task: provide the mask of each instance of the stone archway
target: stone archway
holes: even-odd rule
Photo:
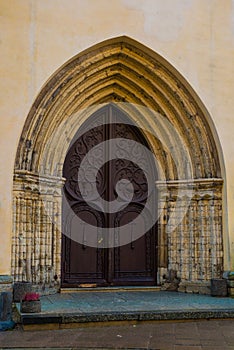
[[[13,233],[12,254],[12,274],[16,280],[26,279],[37,283],[51,283],[55,275],[59,282],[61,265],[61,189],[64,183],[62,176],[63,163],[74,133],[89,116],[102,105],[108,103],[118,103],[125,112],[133,115],[134,122],[141,127],[149,126],[154,131],[154,137],[146,135],[165,176],[157,185],[161,200],[158,205],[162,212],[158,222],[159,238],[159,270],[158,281],[162,281],[164,274],[171,269],[176,270],[181,280],[181,290],[192,283],[206,283],[213,277],[219,277],[223,270],[222,192],[223,177],[218,149],[218,141],[210,118],[201,102],[189,85],[173,67],[161,57],[145,46],[127,37],[119,37],[94,46],[71,59],[52,76],[39,94],[30,111],[25,123],[17,151],[14,173]],[[173,127],[175,138],[179,138],[187,150],[191,160],[190,179],[185,169],[180,175],[170,150],[174,147],[174,159],[178,151],[171,141],[171,136],[167,127],[168,123]],[[169,228],[174,225],[169,219],[174,210],[183,211],[184,188],[193,188],[193,194],[183,219],[174,229]],[[160,142],[159,134],[163,136],[165,143]],[[147,112],[143,113],[141,108],[147,108]]]

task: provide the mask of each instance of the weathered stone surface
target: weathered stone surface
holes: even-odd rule
[[[11,276],[5,275],[1,275],[0,278],[0,330],[6,330],[11,328],[14,326],[14,322],[12,320],[12,289],[13,291],[12,284],[13,280]]]
[[[15,282],[13,286],[13,301],[16,302],[20,302],[24,297],[27,292],[31,292],[32,290],[32,283],[30,282]]]
[[[178,291],[181,292],[191,293],[198,294],[210,295],[210,287],[209,282],[205,281],[206,282],[194,281],[196,282],[184,281],[179,284],[179,286]]]
[[[229,271],[228,276],[228,280],[234,280],[234,271]]]
[[[233,288],[234,288],[234,280],[227,280],[227,283],[228,287]]]
[[[228,288],[228,294],[230,297],[234,297],[234,288]]]
[[[0,293],[3,292],[12,292],[12,288],[13,278],[11,276],[5,275],[0,275]]]
[[[26,281],[43,286],[55,288],[59,285],[61,265],[61,232],[60,228],[61,220],[61,188],[64,182],[63,179],[53,178],[40,178],[40,184],[38,176],[18,174],[15,179],[14,192],[15,196],[14,201],[14,208],[16,208],[15,219],[16,223],[14,227],[15,229],[12,242],[12,272],[15,281]],[[25,224],[22,232],[22,220]],[[53,225],[50,219],[53,218]]]
[[[5,321],[9,321],[11,320],[12,312],[12,293],[10,292],[1,292],[0,295],[0,322]]]
[[[7,275],[0,275],[0,288],[1,286],[1,285],[6,284],[12,284],[13,280],[13,278],[11,276]]]
[[[23,313],[40,313],[41,311],[41,301],[39,300],[35,301],[22,301],[20,307],[20,311]]]
[[[161,290],[164,291],[177,291],[179,286],[180,280],[177,276],[177,271],[173,270],[169,270],[167,274],[165,275],[165,279],[163,283],[162,282],[162,286]]]
[[[227,280],[225,279],[211,279],[211,294],[212,296],[225,297],[227,296]]]

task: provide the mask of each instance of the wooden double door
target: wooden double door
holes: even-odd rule
[[[139,147],[132,147],[131,140],[149,148],[143,134],[128,118],[125,114],[113,105],[107,105],[93,114],[78,131],[67,153],[63,170],[63,174],[66,179],[63,194],[63,201],[62,224],[63,229],[62,242],[62,287],[76,287],[90,285],[102,286],[129,285],[155,285],[157,268],[157,222],[141,236],[136,239],[135,234],[134,219],[141,214],[149,194],[147,180],[145,173],[140,166],[141,162],[146,163],[148,175],[155,181],[157,176],[153,159]],[[90,246],[86,235],[89,225],[95,226],[97,231],[103,228],[111,228],[115,230],[118,240],[118,229],[123,225],[128,225],[130,238],[126,244],[110,246],[99,244],[103,238],[97,237],[97,246]],[[117,212],[106,212],[98,207],[98,199],[92,198],[94,206],[85,200],[84,192],[93,195],[95,186],[99,196],[107,202],[115,201],[121,191],[124,197],[128,202],[128,183],[119,193],[117,190],[118,182],[123,179],[127,180],[132,183],[133,195],[130,202],[122,209]],[[103,161],[103,157],[109,152],[110,144],[103,142],[109,140],[117,140],[117,148],[116,157],[108,161]],[[81,168],[81,162],[95,146],[95,151],[88,160],[90,166],[79,177],[78,174]],[[142,225],[147,227],[148,213],[142,217]],[[120,158],[122,149],[129,154],[128,159]],[[89,173],[96,170],[95,183],[91,178]],[[153,210],[157,211],[157,196],[153,193],[155,206]],[[83,193],[80,188],[82,181]],[[131,161],[131,156],[136,162]],[[82,220],[77,221],[77,217]],[[95,208],[95,199],[97,204]]]

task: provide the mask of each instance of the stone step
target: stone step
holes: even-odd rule
[[[58,315],[32,314],[22,314],[21,319],[22,325],[24,330],[62,329],[71,328],[75,328],[91,326],[117,325],[128,324],[136,324],[140,322],[170,321],[175,320],[180,321],[212,319],[229,319],[234,318],[234,310],[216,310],[210,311],[204,310],[194,311],[175,311],[165,310],[163,311],[141,312],[125,312],[95,313],[82,313]]]
[[[88,287],[84,285],[82,287],[76,288],[62,288],[60,289],[60,293],[70,293],[89,292],[91,291],[96,292],[130,292],[143,291],[147,292],[152,291],[156,292],[161,290],[161,287],[159,286],[138,286],[110,287],[91,287],[93,286]]]
[[[234,300],[231,298],[219,298],[206,295],[193,294],[174,292],[164,292],[151,289],[147,291],[143,290],[127,291],[126,290],[106,292],[101,291],[77,292],[63,293],[41,297],[42,309],[41,313],[30,314],[20,313],[20,304],[16,304],[22,325],[25,330],[47,329],[56,329],[103,325],[119,324],[124,323],[136,324],[140,322],[148,322],[178,320],[182,321],[189,320],[230,318],[234,318]]]

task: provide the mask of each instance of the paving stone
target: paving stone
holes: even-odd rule
[[[71,324],[77,322],[97,322],[133,320],[164,320],[214,318],[227,318],[234,317],[234,300],[231,298],[218,298],[205,295],[199,295],[170,292],[156,292],[152,291],[142,292],[138,291],[134,292],[100,292],[88,291],[90,292],[67,293],[41,297],[42,307],[42,311],[40,314],[30,315],[22,314],[22,319],[24,324],[47,324],[51,323],[64,324]]]
[[[147,323],[134,325],[130,325],[97,327],[89,327],[76,329],[24,332],[20,329],[3,333],[0,333],[0,346],[9,349],[13,347],[26,350],[28,348],[57,348],[69,350],[82,349],[104,349],[108,350],[117,348],[121,349],[156,350],[192,349],[195,350],[199,349],[226,350],[233,350],[234,344],[228,342],[227,340],[232,338],[234,330],[234,320],[218,321],[202,321],[183,323],[179,322],[167,323]],[[184,334],[194,328],[205,330],[202,336],[195,340],[184,338]],[[230,327],[230,333],[224,336],[223,331]],[[181,337],[177,336],[181,333]]]
[[[165,292],[149,292],[142,294],[144,292],[119,292],[114,295],[107,293],[87,293],[72,293],[72,296],[60,295],[42,297],[43,311],[40,319],[48,320],[52,317],[57,317],[57,330],[31,331],[24,332],[19,328],[13,331],[0,333],[0,347],[19,347],[23,348],[38,347],[78,348],[82,349],[91,348],[111,349],[111,348],[155,350],[192,349],[233,350],[234,344],[234,319],[221,320],[199,321],[199,317],[206,315],[220,317],[224,314],[230,318],[230,312],[234,312],[234,299],[228,298],[218,298],[207,296]],[[185,317],[196,316],[196,320],[188,322],[156,321],[152,322],[149,317],[158,316],[166,318],[164,314]],[[84,317],[86,323],[78,324],[76,329],[58,329],[70,318]],[[92,310],[95,305],[95,311],[94,315],[96,319],[104,319],[108,320],[102,327],[87,323],[92,318]],[[108,319],[119,320],[124,318],[127,323],[117,325],[109,322]],[[138,320],[142,319],[148,315],[150,320],[142,323]],[[28,319],[28,323],[32,315],[25,315],[25,320]],[[124,308],[124,312],[119,311],[120,305]]]
[[[174,350],[202,350],[202,347],[201,346],[193,345],[187,345],[179,344],[174,346]]]

